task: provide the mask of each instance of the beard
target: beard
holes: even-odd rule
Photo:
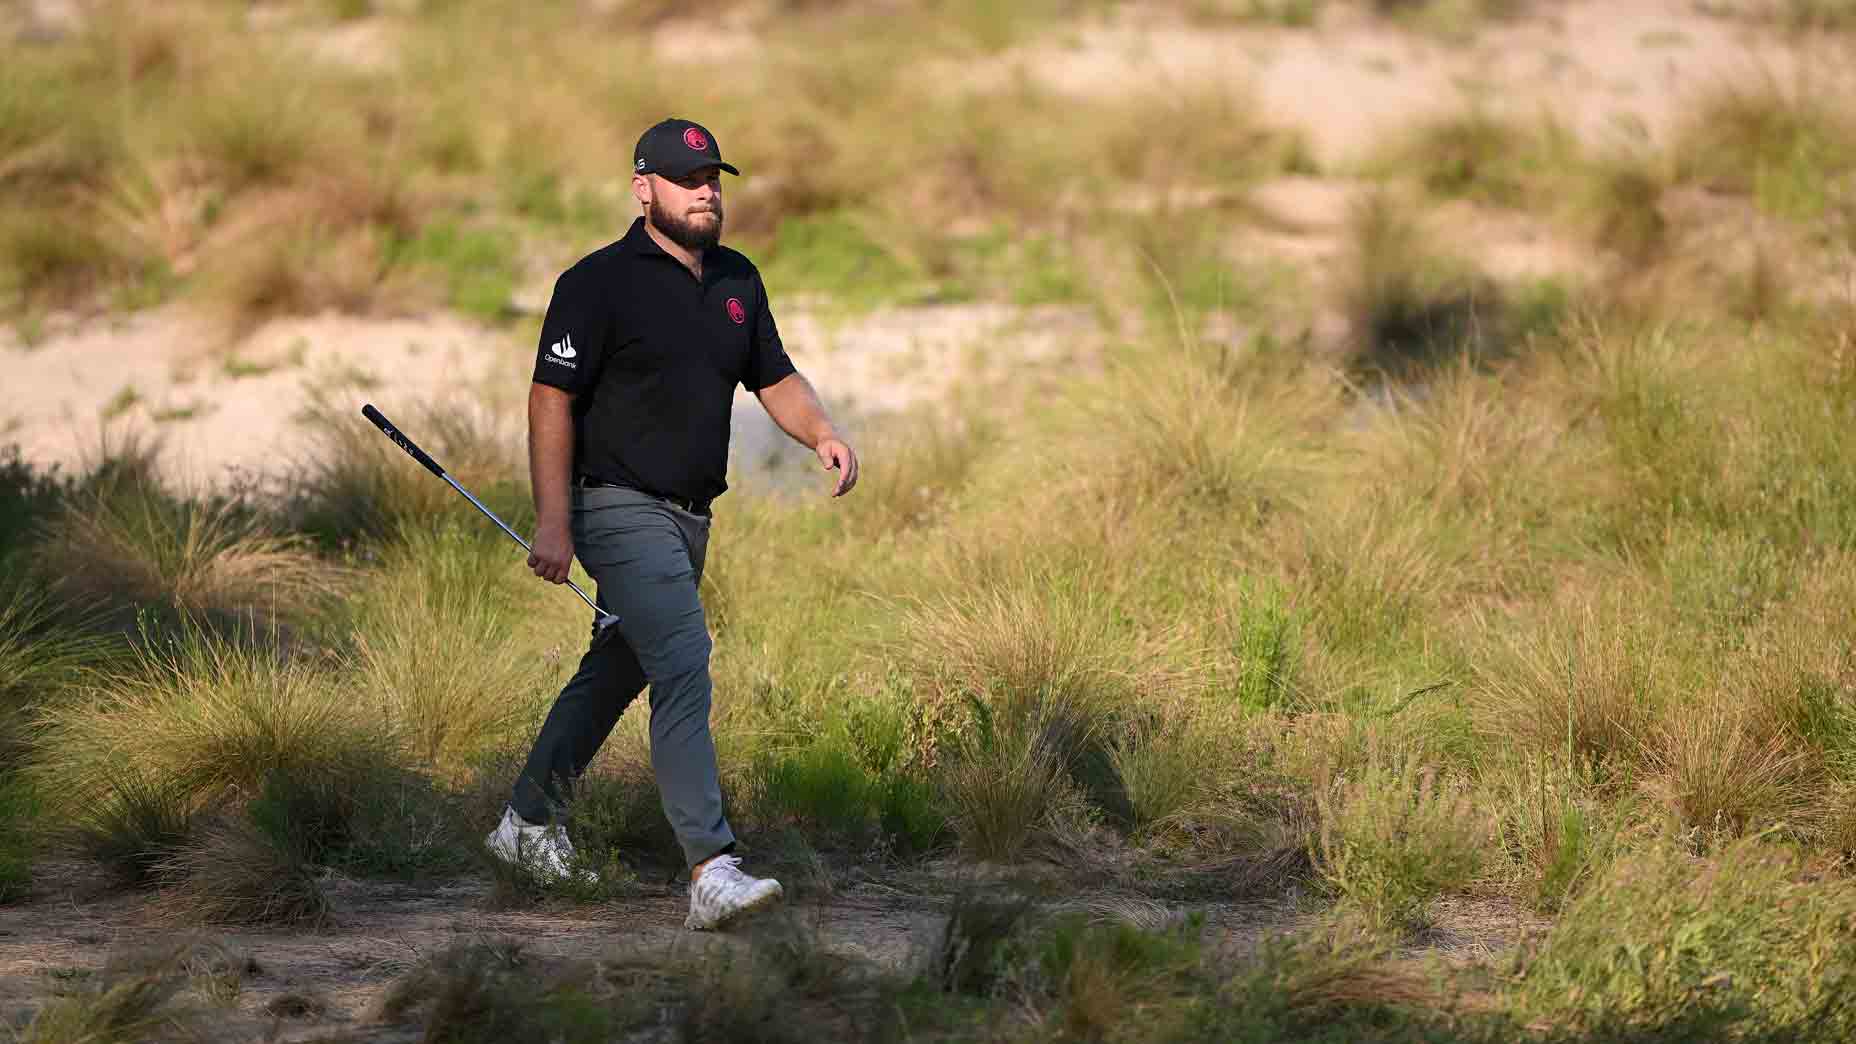
[[[648,208],[648,216],[652,225],[681,247],[699,255],[720,243],[724,221],[724,212],[719,200],[711,209],[713,221],[687,214],[675,214],[653,201]]]

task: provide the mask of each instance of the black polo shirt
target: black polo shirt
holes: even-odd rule
[[[705,253],[701,280],[655,243],[638,218],[624,237],[580,260],[558,278],[542,328],[533,380],[574,393],[575,473],[664,495],[706,501],[720,495],[725,489],[733,391],[737,384],[758,391],[795,372],[773,321],[762,280],[755,266],[741,253],[719,246]]]

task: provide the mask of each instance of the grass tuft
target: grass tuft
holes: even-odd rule
[[[1823,218],[1833,206],[1835,185],[1856,168],[1856,124],[1823,94],[1804,84],[1788,91],[1770,78],[1752,86],[1727,86],[1704,98],[1672,147],[1678,177],[1714,190],[1750,196],[1763,210],[1780,217],[1809,221]]]
[[[317,932],[329,921],[330,905],[315,868],[292,846],[279,844],[248,818],[234,814],[208,821],[155,869],[165,884],[160,903],[164,913],[177,919],[215,924],[283,927]]]
[[[389,740],[381,734],[376,713],[337,684],[326,668],[259,646],[232,642],[195,629],[159,646],[137,648],[130,671],[86,683],[79,698],[39,717],[45,739],[29,768],[69,812],[106,800],[128,776],[164,795],[171,791],[202,804],[232,789],[254,794],[272,771],[349,775],[391,759]]]
[[[422,1040],[474,1044],[508,1040],[593,1041],[607,1039],[618,1027],[611,989],[602,986],[593,967],[552,961],[525,953],[522,942],[504,937],[481,942],[460,943],[428,958],[392,985],[382,1000],[376,1017],[382,1022],[397,1023],[417,1018],[423,1025]]]
[[[98,974],[85,978],[77,989],[40,1007],[16,1038],[22,1044],[179,1044],[204,1039],[210,1034],[211,1010],[203,1003],[237,994],[242,976],[235,961],[220,946],[187,939],[159,945],[149,951],[115,955]]]
[[[1471,706],[1482,734],[1553,759],[1576,770],[1615,775],[1641,764],[1650,749],[1658,709],[1667,698],[1670,666],[1658,632],[1626,606],[1582,605],[1559,610],[1535,629],[1506,640],[1479,672]]]
[[[1463,788],[1415,761],[1374,758],[1354,780],[1339,779],[1315,791],[1321,826],[1312,846],[1317,872],[1340,899],[1343,912],[1360,916],[1368,927],[1382,931],[1404,931],[1425,926],[1427,909],[1432,899],[1467,886],[1479,872],[1492,832],[1481,811],[1475,808]]]
[[[474,528],[490,526],[458,494],[419,466],[353,409],[350,403],[325,395],[314,402],[300,419],[308,431],[309,444],[284,512],[292,528],[331,548],[392,541],[404,531],[430,530],[441,520],[470,518]],[[450,473],[518,532],[533,530],[533,506],[525,484],[509,476],[527,473],[515,440],[488,411],[472,403],[450,401],[405,407],[382,402],[383,410]]]
[[[153,477],[151,464],[130,463],[119,466],[106,462],[65,503],[39,544],[32,566],[61,600],[88,611],[116,610],[119,617],[150,609],[161,616],[187,618],[230,630],[242,626],[255,635],[308,615],[320,600],[337,590],[340,572],[315,557],[301,538],[274,531],[254,507],[234,497],[182,498],[171,493]]]
[[[125,885],[142,886],[163,883],[169,863],[193,835],[196,805],[193,795],[168,780],[154,780],[126,770],[108,779],[101,792],[72,813],[69,828],[72,842],[79,852],[106,869]]]

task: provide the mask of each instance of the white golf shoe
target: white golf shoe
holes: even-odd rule
[[[691,904],[685,927],[690,930],[710,930],[718,928],[739,917],[762,909],[779,901],[783,896],[783,888],[777,880],[754,878],[739,869],[740,858],[723,854],[708,860],[691,886],[690,895]]]
[[[596,876],[586,869],[573,870],[574,849],[563,827],[559,824],[544,826],[529,823],[507,806],[502,820],[486,838],[485,844],[492,854],[505,862],[529,866],[542,880],[553,881],[575,877],[588,881]]]

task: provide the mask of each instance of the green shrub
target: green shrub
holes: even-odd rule
[[[1339,897],[1344,912],[1359,914],[1371,929],[1401,931],[1425,925],[1428,905],[1436,897],[1466,887],[1480,871],[1491,832],[1484,813],[1474,807],[1462,788],[1412,760],[1373,759],[1355,780],[1339,779],[1315,792],[1321,827],[1311,847],[1321,880]]]
[[[1661,844],[1621,858],[1566,908],[1522,974],[1518,995],[1527,1010],[1550,1018],[1652,1025],[1676,1020],[1692,1009],[1710,1010],[1736,1024],[1733,1036],[1745,1039],[1789,1039],[1786,1034],[1804,1033],[1816,1039],[1842,1039],[1856,1028],[1856,892],[1841,878],[1809,879],[1795,854],[1752,838],[1700,859],[1671,844]]]
[[[817,833],[842,837],[854,843],[871,830],[880,782],[865,769],[842,739],[828,736],[794,750],[763,751],[749,770],[757,817],[770,823],[789,818]]]
[[[270,843],[310,864],[335,867],[349,873],[374,876],[411,877],[458,872],[473,866],[479,823],[467,819],[459,802],[428,779],[390,762],[374,766],[353,766],[343,774],[298,775],[300,771],[282,770],[269,774],[244,812]]]
[[[1297,664],[1305,621],[1287,603],[1286,594],[1279,586],[1246,578],[1238,583],[1230,598],[1221,603],[1217,630],[1225,655],[1215,664],[1227,678],[1218,684],[1239,706],[1252,711],[1289,709],[1295,696]]]
[[[856,216],[839,212],[817,216],[793,217],[782,221],[772,244],[762,260],[766,281],[773,292],[813,291],[831,295],[834,300],[871,307],[909,294],[911,285],[920,293],[921,276],[881,245]]]
[[[932,848],[947,827],[936,788],[925,780],[902,774],[894,750],[884,766],[872,768],[846,738],[827,733],[796,749],[766,750],[757,755],[749,771],[750,805],[755,822],[770,824],[792,821],[806,830],[808,838],[828,837],[852,845],[862,845],[877,836],[885,837],[903,854],[919,853]]]

